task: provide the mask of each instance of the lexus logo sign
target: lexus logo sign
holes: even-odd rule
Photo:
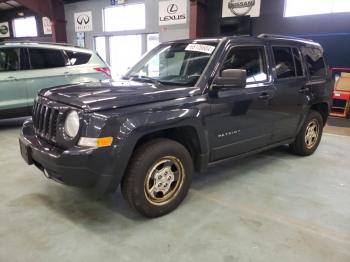
[[[91,31],[93,30],[92,19],[92,12],[90,11],[86,11],[88,12],[84,12],[76,13],[74,14],[75,24],[75,31],[78,32],[84,32]]]
[[[170,14],[175,14],[178,10],[178,6],[175,4],[170,4],[167,9],[167,12]]]
[[[187,0],[170,0],[166,1],[159,1],[159,25],[167,25],[178,24],[182,24],[187,22]]]

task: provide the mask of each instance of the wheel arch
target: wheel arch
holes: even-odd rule
[[[323,125],[325,125],[327,121],[330,111],[328,103],[324,102],[319,102],[321,103],[316,103],[312,105],[310,109],[313,110],[314,110],[320,113],[322,117],[323,121]]]

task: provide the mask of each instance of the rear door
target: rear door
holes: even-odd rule
[[[301,53],[299,47],[279,45],[274,45],[271,47],[271,51],[274,62],[274,70],[275,80],[274,84],[276,91],[273,99],[271,102],[271,108],[274,119],[273,130],[273,136],[272,141],[277,142],[294,137],[300,124],[303,119],[303,113],[306,109],[307,105],[307,97],[309,93],[306,86],[307,82],[307,77],[305,68],[303,66]]]
[[[229,88],[222,90],[217,98],[210,98],[211,110],[211,115],[206,119],[208,128],[211,151],[210,161],[216,161],[234,156],[254,150],[265,146],[271,141],[272,131],[272,118],[270,110],[270,101],[273,97],[274,93],[273,83],[270,74],[269,65],[265,46],[261,45],[253,46],[233,46],[227,51],[219,72],[226,69],[245,69],[247,72],[247,82],[245,87],[239,88]]]
[[[9,117],[16,115],[26,115],[30,113],[27,107],[27,99],[26,82],[23,78],[23,75],[21,69],[24,69],[25,63],[25,57],[23,49],[15,47],[8,47],[4,48],[0,48],[0,118]]]
[[[39,91],[44,88],[47,88],[71,83],[71,78],[69,70],[67,70],[66,65],[68,62],[64,55],[62,51],[57,49],[43,48],[36,48],[32,47],[28,49],[28,53],[30,64],[31,71],[26,72],[27,76],[28,102],[30,106],[33,104],[34,99]]]

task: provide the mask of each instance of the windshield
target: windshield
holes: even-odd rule
[[[177,43],[159,46],[159,47],[152,51],[127,73],[124,78],[135,80],[144,81],[156,82],[162,85],[169,85],[192,86],[197,82],[209,61],[217,45],[217,42],[208,42],[202,43],[198,44],[184,43]]]

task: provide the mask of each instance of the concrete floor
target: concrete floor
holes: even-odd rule
[[[17,138],[19,131],[19,124],[15,122],[1,122],[0,127],[0,179],[0,261],[153,261],[213,261],[217,262],[246,261],[308,261],[350,261],[350,184],[349,159],[350,137],[325,134],[318,151],[312,157],[302,158],[290,154],[283,147],[251,157],[242,161],[221,165],[194,179],[192,188],[186,200],[175,212],[162,218],[151,220],[144,219],[130,210],[118,192],[102,201],[96,201],[85,191],[63,186],[48,180],[35,168],[26,166],[19,154]]]

